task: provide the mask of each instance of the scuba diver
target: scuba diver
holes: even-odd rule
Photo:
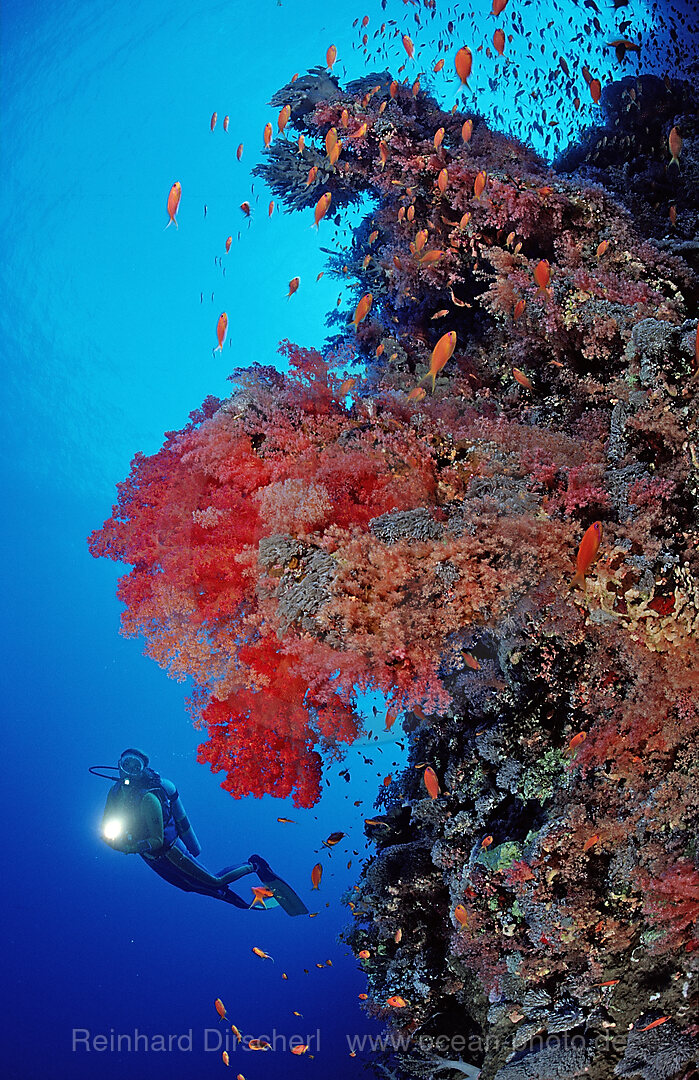
[[[92,766],[89,772],[115,782],[108,795],[101,830],[103,838],[113,849],[128,854],[139,854],[157,874],[180,889],[210,896],[243,909],[263,909],[279,906],[289,915],[308,914],[308,909],[289,885],[277,876],[265,860],[254,854],[243,864],[226,867],[213,875],[196,859],[202,850],[187,816],[175,785],[150,768],[148,756],[136,748],[127,748],[120,756],[117,769],[111,766]],[[250,904],[229,887],[231,883],[253,872],[263,885],[253,888],[254,898]]]

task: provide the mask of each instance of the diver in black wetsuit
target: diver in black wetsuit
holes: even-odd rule
[[[307,908],[286,882],[276,876],[264,859],[257,855],[251,855],[246,863],[225,868],[213,875],[196,860],[201,848],[185,812],[175,785],[148,767],[150,759],[140,750],[129,748],[120,755],[117,778],[112,767],[93,766],[90,772],[116,781],[108,794],[102,825],[102,835],[106,843],[122,853],[141,855],[145,862],[163,878],[180,889],[208,895],[240,908],[252,907],[230,888],[228,884],[254,872],[271,895],[264,895],[260,907],[280,906],[290,915],[307,914]]]

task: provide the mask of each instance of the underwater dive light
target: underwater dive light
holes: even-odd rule
[[[123,834],[123,822],[115,817],[105,822],[103,829],[103,834],[106,840],[115,840]]]

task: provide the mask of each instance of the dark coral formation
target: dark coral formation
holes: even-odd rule
[[[480,118],[442,112],[428,95],[379,76],[349,90],[318,74],[293,83],[292,117],[323,177],[306,189],[306,167],[290,166],[293,145],[272,148],[260,171],[289,208],[312,206],[326,189],[337,207],[367,195],[375,206],[330,267],[354,292],[325,356],[287,346],[289,376],[260,368],[234,373],[234,395],[225,403],[211,402],[152,459],[138,458],[111,520],[91,540],[93,552],[122,559],[134,567],[121,586],[126,630],[145,634],[152,656],[200,684],[199,716],[209,735],[201,753],[235,794],[291,791],[307,805],[318,793],[318,746],[331,752],[358,729],[352,713],[356,688],[380,688],[408,718],[411,766],[381,793],[382,813],[368,829],[378,849],[361,876],[349,941],[367,952],[368,1008],[408,1041],[377,1062],[390,1075],[516,1077],[680,1076],[696,1059],[699,779],[697,764],[699,640],[699,461],[697,443],[697,277],[689,251],[667,250],[588,174],[562,176],[517,142],[492,132]],[[578,543],[595,519],[603,524],[603,545],[581,588],[570,589]],[[456,334],[456,351],[433,381],[427,372],[434,347],[447,330]],[[360,297],[372,292],[373,306],[356,330],[346,322]],[[344,145],[333,166],[323,145],[333,127]],[[691,206],[681,226],[691,238],[698,227]],[[344,366],[360,379],[347,401]],[[433,769],[440,789],[432,798],[423,777]],[[665,147],[672,117],[660,120]]]

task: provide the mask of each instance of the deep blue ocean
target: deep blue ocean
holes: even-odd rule
[[[149,1],[135,5],[96,0],[6,0],[2,14],[0,349],[3,361],[3,767],[3,1041],[0,1074],[10,1080],[146,1077],[200,1080],[222,1068],[215,998],[224,1000],[230,1019],[247,1035],[310,1036],[313,1055],[231,1053],[231,1074],[257,1080],[308,1075],[339,1080],[362,1075],[362,1052],[350,1059],[347,1038],[382,1031],[358,1007],[363,975],[338,936],[351,917],[340,896],[354,883],[367,849],[362,828],[385,776],[403,759],[396,738],[365,741],[327,771],[322,802],[305,812],[274,799],[233,801],[196,757],[197,735],[183,705],[188,691],[142,655],[142,643],[119,636],[118,566],[90,558],[85,537],[109,515],[115,491],[136,451],[152,453],[208,394],[225,396],[229,370],[249,362],[276,363],[279,339],[321,346],[340,287],[330,276],[315,280],[325,263],[310,215],[267,215],[268,192],[249,173],[260,157],[264,124],[278,115],[266,102],[292,75],[324,62],[328,44],[338,46],[336,72],[343,80],[404,63],[398,35],[385,59],[364,56],[353,20],[370,15],[369,33],[389,18],[414,35],[434,62],[440,24],[459,11],[444,5],[432,24],[423,8],[396,0],[355,8],[309,0]],[[290,920],[281,910],[249,913],[170,887],[137,858],[121,856],[100,841],[99,826],[109,783],[89,774],[90,764],[115,764],[121,750],[133,744],[147,751],[155,768],[176,782],[212,870],[259,852],[296,887],[318,918]],[[521,6],[521,17],[535,35],[554,18],[559,49],[575,35],[567,19],[582,19],[582,5],[567,3]],[[527,125],[527,93],[516,116],[511,92],[486,80],[474,88],[480,113]],[[93,1038],[136,1034],[185,1037],[169,1050],[96,1050]],[[559,147],[591,118],[587,101],[579,114],[560,109]],[[183,183],[178,229],[165,229],[167,194],[175,178]],[[519,79],[553,96],[531,57],[522,63]],[[217,316],[225,308],[230,320],[224,353],[212,357]],[[654,12],[637,2],[623,10],[636,29],[652,24]],[[382,702],[363,698],[367,723],[381,730]],[[620,15],[600,2],[600,20],[613,38]],[[321,841],[335,829],[349,834],[340,845],[319,855]],[[321,889],[311,894],[310,869],[319,858],[326,867]],[[613,52],[596,55],[600,75],[612,70]],[[456,91],[434,81],[436,90],[450,107]],[[287,301],[288,281],[298,274],[302,287]],[[642,70],[662,69],[664,61],[647,55]],[[244,199],[254,208],[249,227],[238,207]],[[483,0],[483,40],[494,25]],[[253,945],[272,954],[274,964],[252,955]],[[481,40],[467,20],[463,42]],[[532,128],[533,145],[547,149]]]

